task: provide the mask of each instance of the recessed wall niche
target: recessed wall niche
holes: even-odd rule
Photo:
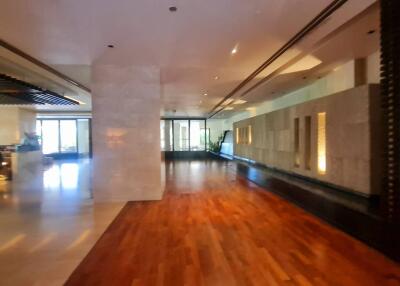
[[[311,170],[311,143],[312,139],[311,136],[311,131],[312,117],[310,116],[306,116],[305,118],[304,147],[304,155],[305,169],[307,170]]]
[[[251,125],[248,126],[239,128],[236,128],[236,144],[251,144],[252,140],[252,132]]]
[[[300,165],[300,120],[299,118],[295,118],[294,121],[294,154],[295,152],[294,165],[295,167],[299,167]]]

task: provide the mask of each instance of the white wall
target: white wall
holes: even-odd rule
[[[4,145],[19,144],[24,137],[24,132],[35,132],[36,126],[36,114],[34,111],[25,109],[18,107],[14,107],[4,106],[0,108],[0,145]]]
[[[36,132],[36,112],[32,110],[22,109],[24,108],[19,108],[19,123],[20,139],[24,138],[24,134],[25,132],[29,133]]]
[[[222,135],[223,135],[224,131],[225,131],[224,126],[222,120],[216,119],[211,119],[207,120],[207,128],[210,128],[210,141],[214,143],[215,143],[218,141],[218,137]]]

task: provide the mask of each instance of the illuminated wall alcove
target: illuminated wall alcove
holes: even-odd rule
[[[319,114],[318,112],[317,131],[317,151],[318,169],[318,173],[322,175],[326,173],[327,166],[326,161],[326,112],[320,112]]]
[[[252,130],[251,125],[249,125],[245,127],[239,127],[235,129],[236,137],[236,144],[244,144],[248,145],[252,143]]]

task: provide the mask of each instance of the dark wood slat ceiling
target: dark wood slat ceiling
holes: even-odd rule
[[[79,105],[79,102],[65,97],[51,91],[43,89],[39,87],[23,81],[14,78],[4,74],[0,74],[0,105],[22,105],[31,104],[46,105],[44,104],[53,105]]]

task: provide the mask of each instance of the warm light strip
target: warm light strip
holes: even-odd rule
[[[248,128],[248,144],[251,144],[252,142],[252,132],[251,125],[249,125]]]
[[[239,128],[236,128],[236,144],[239,144]]]
[[[88,230],[83,231],[79,237],[69,245],[66,249],[67,251],[72,249],[76,247],[86,240],[89,235],[91,231],[92,230],[86,229]]]
[[[84,105],[85,104],[87,103],[78,100],[69,96],[63,95],[63,97],[73,100],[79,103],[80,104]]]
[[[23,240],[26,236],[25,234],[19,234],[9,241],[0,246],[0,253],[5,251],[13,247]]]
[[[322,113],[318,113],[318,142],[317,140],[318,146],[318,170],[319,174],[325,174],[326,172],[326,114],[327,113],[323,112]]]
[[[55,233],[51,233],[37,244],[29,250],[29,253],[32,253],[37,251],[41,249],[48,244],[54,239],[55,239],[56,235]]]

